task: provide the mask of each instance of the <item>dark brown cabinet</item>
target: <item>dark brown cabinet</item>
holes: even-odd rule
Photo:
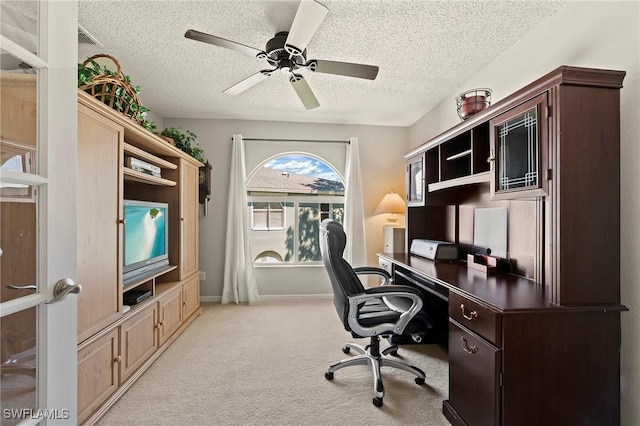
[[[449,328],[449,402],[464,419],[474,419],[474,425],[500,425],[500,382],[501,368],[500,364],[501,352],[498,348],[451,320]]]
[[[425,184],[425,157],[423,153],[413,158],[407,159],[406,173],[407,207],[423,206],[425,203],[425,195],[426,191]]]
[[[534,98],[495,118],[490,121],[491,135],[490,141],[491,187],[491,196],[493,200],[513,198],[543,196],[547,195],[547,179],[551,177],[544,173],[548,168],[548,133],[549,107],[546,93],[542,93]]]
[[[628,309],[620,301],[620,90],[626,72],[562,66],[406,154],[408,206],[406,217],[406,239],[408,248],[414,238],[455,242],[459,249],[459,260],[450,263],[434,262],[405,253],[379,253],[380,261],[390,264],[397,282],[410,285],[421,280],[432,283],[418,288],[443,287],[447,305],[438,315],[438,331],[448,335],[450,398],[442,404],[444,413],[453,425],[619,424],[620,396],[620,315]],[[507,249],[499,272],[482,273],[466,267],[467,255],[474,253],[474,211],[494,207],[507,210]]]

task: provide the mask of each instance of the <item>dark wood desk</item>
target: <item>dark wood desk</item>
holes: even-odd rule
[[[425,291],[428,306],[444,306],[447,316],[444,321],[436,315],[437,327],[446,327],[443,333],[448,339],[449,367],[449,399],[443,402],[443,411],[448,420],[454,425],[604,425],[619,425],[620,383],[620,312],[627,309],[621,305],[593,305],[563,306],[549,302],[544,286],[531,280],[514,275],[488,275],[466,267],[464,262],[435,262],[405,253],[377,254],[381,261],[389,263],[397,284],[413,285]]]

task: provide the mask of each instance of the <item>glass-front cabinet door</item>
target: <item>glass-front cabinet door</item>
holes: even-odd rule
[[[495,200],[543,196],[547,194],[547,186],[546,173],[548,161],[548,105],[546,92],[509,111],[491,120],[490,125],[492,130],[490,142],[490,156],[488,160],[491,165],[492,176],[491,181],[491,198]]]
[[[407,160],[406,174],[407,207],[417,206],[425,206],[425,176],[424,174],[425,154],[423,153]]]

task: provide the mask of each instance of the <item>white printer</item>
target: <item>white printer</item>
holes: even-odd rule
[[[456,260],[458,257],[458,249],[453,243],[442,241],[423,239],[414,239],[411,244],[410,253],[419,256],[435,261],[440,260]]]

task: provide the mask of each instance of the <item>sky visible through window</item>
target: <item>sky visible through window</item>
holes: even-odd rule
[[[342,180],[337,173],[321,160],[305,155],[295,154],[280,156],[264,164],[264,167],[291,173],[292,174],[298,174],[325,179],[338,182],[342,182]]]

